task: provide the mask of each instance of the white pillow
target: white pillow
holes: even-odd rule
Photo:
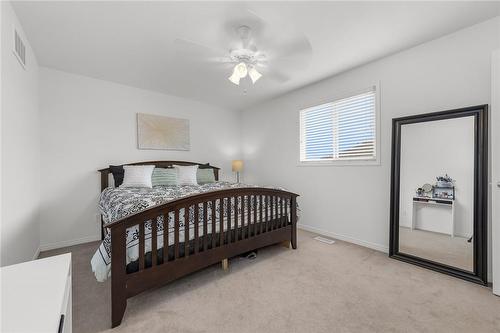
[[[178,173],[178,181],[179,185],[198,185],[197,180],[197,175],[198,165],[190,166],[185,166],[173,165],[176,169]]]
[[[124,178],[123,182],[119,187],[141,187],[152,188],[152,174],[155,167],[154,165],[142,165],[138,166],[124,166]]]

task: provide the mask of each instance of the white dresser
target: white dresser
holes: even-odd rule
[[[52,333],[61,332],[68,333],[72,331],[72,316],[71,309],[72,305],[71,278],[71,254],[69,253],[1,268],[2,300],[1,310],[2,314],[1,332],[48,332]]]

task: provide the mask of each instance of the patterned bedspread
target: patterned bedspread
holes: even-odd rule
[[[151,189],[145,188],[107,188],[100,194],[99,207],[105,223],[110,223],[150,208],[159,205],[181,198],[202,193],[234,188],[240,188],[257,187],[252,185],[240,184],[225,182],[218,182],[203,185],[171,186],[158,186]],[[229,203],[231,216],[239,215],[238,221],[242,221],[244,215],[248,214],[243,207],[247,207],[241,199],[229,201],[227,199],[222,202],[222,208],[220,200],[216,202],[216,215],[212,216],[211,204],[209,201],[207,216],[208,232],[212,230],[212,222],[216,223],[215,228],[217,233],[220,227],[220,222],[224,223],[224,231],[234,227],[228,224],[227,207]],[[98,281],[105,281],[110,274],[111,266],[111,235],[108,233],[91,260],[92,269]],[[138,245],[139,231],[137,225],[126,230],[126,260],[127,264],[138,259]],[[157,248],[162,249],[163,243],[164,221],[162,217],[157,219]],[[151,252],[151,221],[147,221],[145,225],[145,252]],[[173,245],[174,221],[173,211],[168,216],[169,245]],[[183,208],[179,215],[179,238],[182,243],[185,239],[184,232],[185,223]],[[194,211],[195,207],[191,206],[189,213],[189,233],[190,239],[194,239]],[[202,219],[199,223],[199,236],[203,236],[203,230]],[[200,220],[203,214],[203,208],[202,204],[198,207]],[[258,211],[261,204],[257,198],[256,206]],[[273,213],[269,208],[268,210],[269,215]],[[252,201],[248,207],[253,207]],[[233,224],[235,219],[231,218]]]

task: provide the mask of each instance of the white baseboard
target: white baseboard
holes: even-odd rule
[[[39,256],[41,251],[40,246],[39,246],[35,252],[34,257],[33,255],[33,260],[39,259],[38,258]]]
[[[298,223],[298,228],[304,230],[316,233],[321,235],[326,236],[333,238],[351,243],[365,247],[382,252],[387,253],[389,252],[389,248],[386,246],[378,244],[365,241],[348,236],[342,235],[307,225],[302,224]]]
[[[76,245],[90,242],[97,241],[101,239],[101,235],[92,235],[90,236],[82,237],[82,238],[64,241],[54,243],[44,244],[40,245],[39,251],[45,251],[50,250]]]

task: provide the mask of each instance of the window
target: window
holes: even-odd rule
[[[376,129],[377,123],[376,92],[375,87],[366,92],[321,105],[305,109],[300,111],[300,162],[338,161],[345,160],[376,160]]]

